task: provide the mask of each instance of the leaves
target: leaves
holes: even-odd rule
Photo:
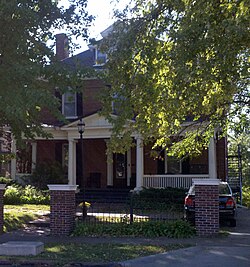
[[[113,32],[104,40],[103,49],[108,51],[107,82],[113,86],[106,90],[103,102],[105,107],[103,113],[115,126],[114,136],[117,136],[126,125],[130,127],[129,131],[140,133],[145,143],[154,140],[153,147],[160,146],[169,148],[170,143],[174,143],[172,153],[182,156],[199,153],[206,146],[215,130],[219,128],[222,133],[226,134],[229,122],[234,117],[240,114],[249,114],[249,42],[249,6],[246,1],[218,1],[214,0],[204,1],[154,1],[136,0],[134,6],[130,6],[119,16],[120,20],[114,26]],[[119,118],[113,119],[109,114],[111,101],[114,101],[119,108]],[[118,148],[117,138],[113,137],[114,142]],[[134,119],[134,123],[127,124],[128,120]]]
[[[86,11],[86,0],[70,1],[70,6],[67,8],[59,7],[56,1],[16,0],[0,1],[0,112],[0,127],[7,125],[11,127],[12,132],[18,140],[23,135],[27,138],[32,138],[36,135],[40,135],[47,136],[43,130],[41,123],[44,122],[44,114],[45,110],[51,114],[56,118],[63,120],[58,108],[60,103],[54,94],[55,87],[63,90],[67,87],[72,85],[74,89],[80,82],[76,72],[71,72],[57,62],[53,51],[54,45],[49,45],[48,40],[54,40],[54,34],[55,30],[62,30],[68,34],[70,39],[72,35],[81,36],[87,39],[87,28],[93,19]]]

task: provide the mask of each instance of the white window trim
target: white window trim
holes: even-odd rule
[[[95,48],[95,64],[92,66],[104,66],[106,63],[108,59],[107,58],[107,54],[102,53],[103,52],[101,52],[104,56],[105,55],[105,62],[103,63],[97,63],[98,57],[98,50],[99,52],[98,48]]]
[[[76,93],[72,93],[74,94],[75,111],[74,109],[74,111],[75,115],[73,116],[69,116],[65,115],[65,94],[62,95],[62,113],[65,117],[65,118],[69,119],[73,119],[77,118],[77,100]]]

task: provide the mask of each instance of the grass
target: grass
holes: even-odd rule
[[[76,263],[102,263],[117,262],[160,253],[181,248],[189,247],[191,245],[175,244],[168,245],[126,244],[115,244],[109,243],[101,244],[103,243],[93,244],[71,243],[50,243],[45,245],[45,250],[41,255],[25,257],[19,256],[0,256],[0,262],[6,262],[13,265],[20,264],[31,263],[35,266],[64,266],[65,264]],[[28,222],[37,218],[43,214],[49,212],[49,206],[43,205],[4,205],[4,215],[5,219],[4,224],[5,231],[11,231],[23,227]]]
[[[123,244],[89,244],[69,243],[65,244],[51,243],[45,245],[45,252],[41,254],[36,256],[25,257],[12,257],[7,259],[12,263],[23,262],[24,260],[27,262],[45,262],[49,264],[49,266],[62,266],[66,264],[73,263],[101,263],[116,262],[123,261],[140,257],[148,256],[154,254],[162,253],[168,251],[188,247],[191,245],[173,244],[165,246],[153,245],[145,245],[137,244],[139,245]],[[1,260],[6,260],[6,257],[0,257]]]
[[[4,232],[8,232],[22,228],[26,224],[29,222],[38,218],[43,214],[49,212],[49,206],[45,205],[31,205],[26,204],[22,205],[5,205],[4,208]]]

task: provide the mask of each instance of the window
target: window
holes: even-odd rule
[[[106,63],[107,59],[107,54],[101,52],[100,50],[96,49],[95,50],[95,64],[98,65],[102,65]]]
[[[63,115],[67,118],[73,118],[77,117],[77,108],[76,93],[68,92],[64,94],[63,93],[62,100],[62,111]]]

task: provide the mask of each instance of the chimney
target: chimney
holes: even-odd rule
[[[65,33],[61,33],[56,35],[56,56],[58,60],[62,60],[69,57],[69,44],[67,35]]]

